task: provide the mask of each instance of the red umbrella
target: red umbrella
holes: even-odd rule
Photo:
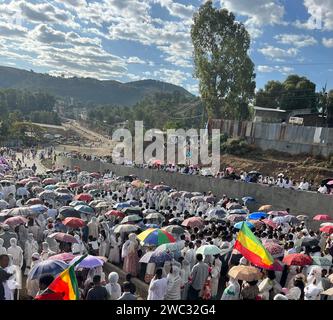
[[[80,194],[75,196],[75,200],[83,201],[88,202],[92,201],[93,200],[93,196],[89,195],[91,194],[86,193],[82,193]]]
[[[81,228],[86,225],[85,224],[85,223],[82,219],[74,217],[68,217],[63,220],[63,224],[71,228],[76,229]]]
[[[58,180],[53,178],[47,178],[45,179],[41,182],[45,185],[48,185],[55,184],[59,181]]]
[[[199,217],[193,217],[186,219],[182,222],[182,226],[191,227],[191,228],[198,227],[200,228],[201,227],[204,225],[204,221]]]
[[[271,227],[274,229],[278,228],[277,227],[277,224],[272,221],[273,220],[268,219],[264,219],[260,221],[262,221],[262,222]]]
[[[265,247],[268,251],[274,258],[283,257],[284,255],[284,248],[278,244],[273,242],[266,242],[264,245]]]
[[[330,221],[333,219],[328,215],[321,215],[320,214],[316,215],[313,219],[315,221]]]
[[[329,185],[333,185],[333,180],[330,181],[325,184]]]
[[[25,178],[27,179],[23,179],[18,182],[18,184],[25,185],[32,180],[29,178]]]
[[[126,216],[124,213],[118,210],[111,210],[105,213],[106,216],[113,216],[123,218]]]
[[[43,201],[41,199],[37,198],[32,198],[28,200],[26,204],[29,205],[43,204]]]
[[[17,216],[9,218],[4,221],[4,224],[6,224],[12,227],[13,228],[14,228],[19,225],[24,224],[25,224],[29,221],[24,217],[22,216]]]
[[[71,261],[75,258],[75,257],[76,256],[71,253],[70,253],[64,252],[66,253],[62,253],[55,255],[51,256],[46,260],[59,260],[63,261],[67,263]]]
[[[325,225],[327,226],[322,227],[319,229],[320,231],[325,233],[332,234],[333,232],[333,226],[329,225]]]
[[[313,264],[312,263],[312,259],[310,256],[303,254],[297,253],[295,254],[290,254],[284,257],[283,259],[283,263],[290,266],[291,265],[304,266]]]
[[[69,234],[60,232],[55,232],[48,237],[53,238],[61,242],[74,243],[78,243],[78,242],[75,238],[75,237]]]
[[[70,188],[79,188],[81,185],[79,183],[73,182],[74,183],[69,183],[68,186]]]

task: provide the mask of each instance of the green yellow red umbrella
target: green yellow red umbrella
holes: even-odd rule
[[[168,232],[164,230],[155,228],[149,228],[138,235],[137,238],[145,245],[151,245],[158,246],[167,243],[171,243],[176,242],[175,238]]]

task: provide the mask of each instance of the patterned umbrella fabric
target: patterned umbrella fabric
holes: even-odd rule
[[[89,255],[83,259],[76,267],[77,268],[86,268],[91,269],[96,267],[103,266],[105,262],[104,260],[96,256]],[[81,258],[81,256],[78,256],[72,260],[70,264],[74,264],[75,262]]]
[[[48,207],[44,206],[46,205],[38,204],[34,204],[36,205],[33,205],[29,207],[32,211],[36,213],[40,213],[40,214],[48,211]]]
[[[56,184],[58,181],[58,179],[54,178],[47,178],[43,180],[42,183],[43,185],[47,185]]]
[[[283,259],[283,263],[290,266],[291,265],[302,266],[311,265],[312,263],[312,258],[309,256],[304,254],[300,254],[290,254],[284,257]]]
[[[165,219],[165,217],[160,213],[154,212],[156,213],[151,213],[146,216],[145,218],[148,220],[155,220],[164,221]]]
[[[242,214],[246,215],[249,213],[244,209],[231,209],[233,210],[228,210],[228,214],[239,214],[237,215]]]
[[[313,256],[312,259],[313,259],[312,264],[315,265],[321,266],[325,266],[329,267],[332,266],[332,261],[328,259],[325,257]]]
[[[244,215],[236,214],[232,214],[228,216],[227,217],[226,219],[231,222],[235,223],[239,222],[244,221],[246,220],[246,216]]]
[[[12,216],[25,216],[34,215],[34,213],[30,208],[26,207],[19,207],[8,210],[10,211],[7,213]]]
[[[38,195],[40,199],[44,200],[55,199],[57,197],[57,193],[55,191],[51,190],[46,190],[42,192]]]
[[[260,207],[258,211],[267,211],[267,212],[272,209],[272,205],[264,205]]]
[[[64,206],[59,209],[59,214],[65,217],[73,217],[80,218],[81,214],[72,207],[70,206]]]
[[[277,258],[285,256],[284,255],[284,248],[278,244],[273,242],[266,242],[264,245],[265,247],[272,256],[273,258]]]
[[[29,199],[26,203],[28,205],[32,205],[43,204],[43,201],[41,199],[37,198],[33,198]]]
[[[151,228],[153,229],[148,229],[139,234],[137,237],[144,245],[151,245],[158,246],[165,243],[171,243],[176,241],[174,237],[171,234],[164,230]]]
[[[186,227],[190,227],[192,228],[196,227],[200,228],[204,226],[204,221],[199,217],[192,217],[184,220],[181,225]]]
[[[77,205],[79,206],[75,206],[74,209],[81,213],[88,214],[93,214],[95,213],[94,208],[91,207],[87,205]]]

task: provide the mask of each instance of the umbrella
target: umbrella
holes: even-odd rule
[[[141,188],[144,187],[144,183],[141,181],[139,180],[135,180],[131,182],[131,185],[137,188]]]
[[[66,253],[62,253],[50,256],[47,260],[58,260],[63,261],[67,263],[71,261],[75,258],[75,257],[76,256],[71,253],[64,252]]]
[[[263,212],[257,212],[250,214],[248,217],[248,219],[254,220],[258,220],[262,218],[266,218],[268,215],[267,213]]]
[[[141,208],[137,207],[127,207],[129,208],[125,208],[123,211],[126,215],[129,214],[141,214],[141,210],[142,212]]]
[[[284,248],[278,244],[274,242],[265,242],[264,245],[267,250],[272,256],[273,258],[277,258],[285,256],[284,255]]]
[[[25,178],[27,179],[23,179],[18,182],[18,184],[22,185],[26,185],[27,183],[31,181],[31,179],[29,178]]]
[[[154,251],[149,251],[143,255],[139,261],[141,263],[150,263],[151,261],[150,262],[151,257],[154,253]]]
[[[332,234],[333,232],[333,226],[326,226],[322,227],[319,229],[320,231],[325,233]]]
[[[203,196],[195,196],[191,198],[191,201],[194,202],[204,202],[205,201]]]
[[[218,218],[218,217],[223,218],[227,213],[225,209],[223,208],[213,208],[207,211],[207,213],[208,216],[214,216]]]
[[[206,256],[209,255],[216,255],[221,253],[222,251],[215,245],[205,245],[201,246],[197,249],[196,254],[200,254],[199,253]]]
[[[32,205],[43,204],[43,201],[41,199],[37,198],[33,198],[29,199],[26,203],[28,205]]]
[[[58,188],[56,185],[48,185],[44,187],[44,190],[54,190]]]
[[[81,194],[75,196],[75,200],[83,201],[88,202],[93,200],[93,197],[89,194],[85,193],[81,193]]]
[[[120,224],[116,226],[114,230],[115,233],[128,233],[137,231],[140,228],[136,225],[130,224]]]
[[[274,229],[278,228],[277,227],[277,224],[272,221],[273,220],[267,219],[263,219],[262,222],[263,222],[267,225],[273,228]]]
[[[45,190],[40,186],[35,186],[32,188],[32,192],[35,194],[39,194],[43,192]]]
[[[296,254],[290,254],[284,257],[283,259],[283,263],[290,266],[291,265],[304,266],[313,264],[312,263],[312,258],[309,256],[304,254],[298,253],[294,253]]]
[[[172,192],[168,195],[168,197],[173,198],[178,198],[182,196],[182,192],[176,191]]]
[[[208,196],[204,197],[204,200],[209,203],[214,203],[216,199],[215,197],[211,196]]]
[[[38,213],[43,213],[48,211],[48,207],[44,206],[46,205],[37,204],[35,205],[30,206],[30,208],[33,212]]]
[[[138,206],[140,204],[139,201],[135,200],[129,200],[125,202],[131,205],[129,206]]]
[[[105,213],[106,216],[113,216],[123,218],[125,217],[125,214],[123,212],[116,210],[111,210]]]
[[[226,220],[227,219],[228,221],[236,223],[236,222],[245,221],[246,219],[247,218],[243,215],[239,214],[234,214],[227,216]]]
[[[81,214],[72,207],[70,206],[64,206],[59,209],[59,214],[65,217],[73,217],[80,218]]]
[[[57,179],[53,178],[47,178],[43,180],[42,183],[44,185],[50,185],[55,184],[59,181]]]
[[[180,251],[180,247],[179,249],[178,243],[174,242],[170,243],[165,243],[161,245],[158,246],[155,250],[155,252],[167,252],[167,251],[171,252],[175,252]]]
[[[242,200],[245,205],[247,202],[255,202],[255,199],[252,197],[248,197],[250,196],[246,197],[243,197]]]
[[[80,205],[87,205],[87,203],[83,201],[79,201],[75,200],[71,202],[70,201],[69,206],[74,207]]]
[[[284,217],[284,220],[289,223],[294,224],[298,224],[299,222],[299,221],[296,217],[291,215],[288,215]]]
[[[9,203],[4,200],[0,200],[0,210],[2,210],[8,208],[9,204]]]
[[[305,215],[299,215],[295,217],[300,221],[305,221],[309,219],[309,217]]]
[[[185,219],[178,217],[174,217],[176,218],[173,218],[169,220],[169,224],[173,224],[176,225],[181,224],[184,220]]]
[[[262,276],[261,272],[256,268],[251,266],[238,265],[240,266],[235,266],[230,269],[228,273],[229,277],[239,280],[241,280],[249,282],[257,280],[259,280]]]
[[[59,193],[56,198],[58,201],[65,202],[71,201],[73,198],[74,197],[70,194],[64,193]]]
[[[327,223],[323,223],[319,226],[322,227],[329,226],[333,226],[333,222],[325,222]]]
[[[272,205],[264,205],[260,207],[259,210],[260,211],[268,211],[272,209]]]
[[[51,238],[53,238],[61,242],[72,243],[78,243],[77,239],[73,236],[69,234],[60,232],[56,232],[48,236]]]
[[[72,192],[68,189],[63,187],[61,187],[56,189],[55,188],[55,192],[59,193],[63,193],[68,194]]]
[[[104,261],[104,260],[96,256],[89,255],[83,259],[76,267],[77,268],[86,268],[91,269],[96,267],[103,266],[105,262]],[[78,256],[72,260],[71,265],[75,263],[77,260],[81,259],[81,256]]]
[[[289,214],[287,211],[270,211],[269,210],[268,215],[279,216],[285,216]]]
[[[248,212],[246,210],[242,209],[231,209],[233,210],[229,210],[228,213],[231,214],[239,214],[237,215],[242,214],[248,214]]]
[[[313,256],[312,259],[313,259],[312,263],[313,265],[324,266],[328,266],[328,267],[332,266],[332,262],[328,259],[325,257]]]
[[[328,215],[317,215],[312,219],[315,221],[330,221],[333,219]]]
[[[76,206],[73,208],[81,213],[88,214],[93,214],[95,213],[94,208],[91,207],[87,205],[77,205],[79,206]]]
[[[158,266],[162,265],[167,261],[172,261],[174,257],[173,256],[174,254],[170,252],[168,252],[154,251],[153,254],[152,254],[149,262],[155,263]]]
[[[319,240],[314,238],[307,238],[303,240],[302,239],[302,243],[301,245],[305,247],[310,247],[315,246],[319,244]]]
[[[14,208],[9,210],[8,213],[9,215],[14,216],[26,216],[33,215],[34,213],[30,208],[26,207],[17,207],[19,208]]]
[[[84,190],[90,190],[98,188],[98,185],[94,183],[88,183],[90,184],[85,184],[83,187]]]
[[[280,225],[278,224],[282,224],[286,222],[284,218],[285,217],[274,217],[272,221],[277,224]]]
[[[25,186],[26,188],[30,189],[35,186],[39,186],[41,184],[37,181],[30,181],[26,183]]]
[[[179,235],[183,234],[185,233],[184,229],[180,226],[176,225],[168,225],[170,226],[163,227],[162,230],[164,230],[172,234]]]
[[[124,224],[133,222],[135,223],[142,220],[142,217],[138,216],[140,215],[133,214],[135,215],[130,215],[125,217],[125,218],[122,219],[121,223]]]
[[[172,188],[170,186],[162,185],[157,185],[152,189],[160,191],[167,191],[167,192],[171,190]]]
[[[122,203],[118,203],[113,207],[116,209],[122,209],[127,208],[132,206],[128,203],[124,202]]]
[[[4,221],[4,224],[6,224],[12,227],[13,228],[14,228],[19,225],[24,224],[25,224],[29,221],[24,217],[22,216],[17,216],[9,218]]]
[[[241,204],[235,203],[228,203],[226,206],[227,210],[232,210],[243,209],[243,206]]]
[[[62,223],[68,227],[73,228],[71,229],[75,229],[82,228],[84,225],[85,227],[85,223],[82,219],[74,217],[68,217],[64,219]]]
[[[94,173],[90,173],[90,176],[97,179],[101,177],[101,174],[97,172],[92,172]]]
[[[253,224],[248,221],[242,221],[237,223],[233,226],[233,227],[239,230],[242,228],[244,222],[246,222],[246,223],[249,228],[254,229],[255,227]]]
[[[40,199],[44,200],[55,199],[57,195],[55,191],[51,190],[46,190],[42,192],[38,195]]]
[[[111,204],[104,201],[100,202],[94,207],[99,209],[103,208],[107,208],[111,206]]]
[[[46,260],[40,262],[34,266],[31,270],[29,274],[29,279],[39,279],[42,275],[46,274],[50,274],[54,276],[56,276],[69,267],[66,263],[60,260]]]
[[[255,228],[258,229],[265,225],[265,223],[260,220],[249,220],[247,221],[254,225]]]
[[[176,241],[174,237],[171,234],[164,230],[151,228],[144,231],[137,236],[138,239],[145,245],[153,245],[157,246],[166,243],[174,242]]]
[[[148,214],[145,218],[148,220],[152,220],[156,219],[157,220],[164,221],[165,219],[165,218],[162,214],[155,212],[157,213],[152,213]]]
[[[68,188],[75,189],[73,188],[78,188],[82,185],[76,182],[73,182],[68,184]]]
[[[199,227],[203,227],[204,223],[204,221],[199,217],[192,217],[184,220],[181,225],[187,227],[192,227],[190,228]]]
[[[63,173],[64,171],[64,169],[59,168],[55,168],[57,169],[53,170],[53,173]]]

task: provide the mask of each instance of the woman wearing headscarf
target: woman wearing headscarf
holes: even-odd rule
[[[30,233],[29,232],[27,241],[25,242],[24,259],[25,257],[26,267],[24,274],[27,276],[31,267],[32,261],[32,254],[36,252],[38,252],[39,247],[37,242],[34,238],[32,233]]]
[[[263,300],[272,300],[276,294],[280,293],[282,289],[281,285],[276,281],[275,272],[270,270],[269,270],[267,274],[267,278],[264,279],[259,285],[259,293],[260,293]]]
[[[240,300],[240,286],[237,280],[235,279],[230,277],[228,284],[228,285],[225,289],[222,295],[221,300]]]
[[[122,293],[121,292],[121,287],[118,282],[119,280],[119,275],[115,272],[111,272],[108,277],[108,279],[109,283],[105,286],[109,294],[109,300],[118,300]]]
[[[131,233],[130,235],[129,233],[128,239],[124,244],[122,248],[122,257],[124,260],[123,268],[124,272],[129,273],[131,273],[133,277],[137,276],[139,263],[138,250],[139,245],[135,233]]]
[[[120,250],[121,240],[119,234],[111,233],[110,238],[110,248],[108,260],[112,263],[115,264],[119,264],[120,262]]]
[[[176,264],[172,264],[170,271],[170,272],[167,277],[167,291],[166,295],[165,300],[181,300],[181,288],[183,287],[183,283],[182,279],[180,275],[180,268],[178,263]]]

